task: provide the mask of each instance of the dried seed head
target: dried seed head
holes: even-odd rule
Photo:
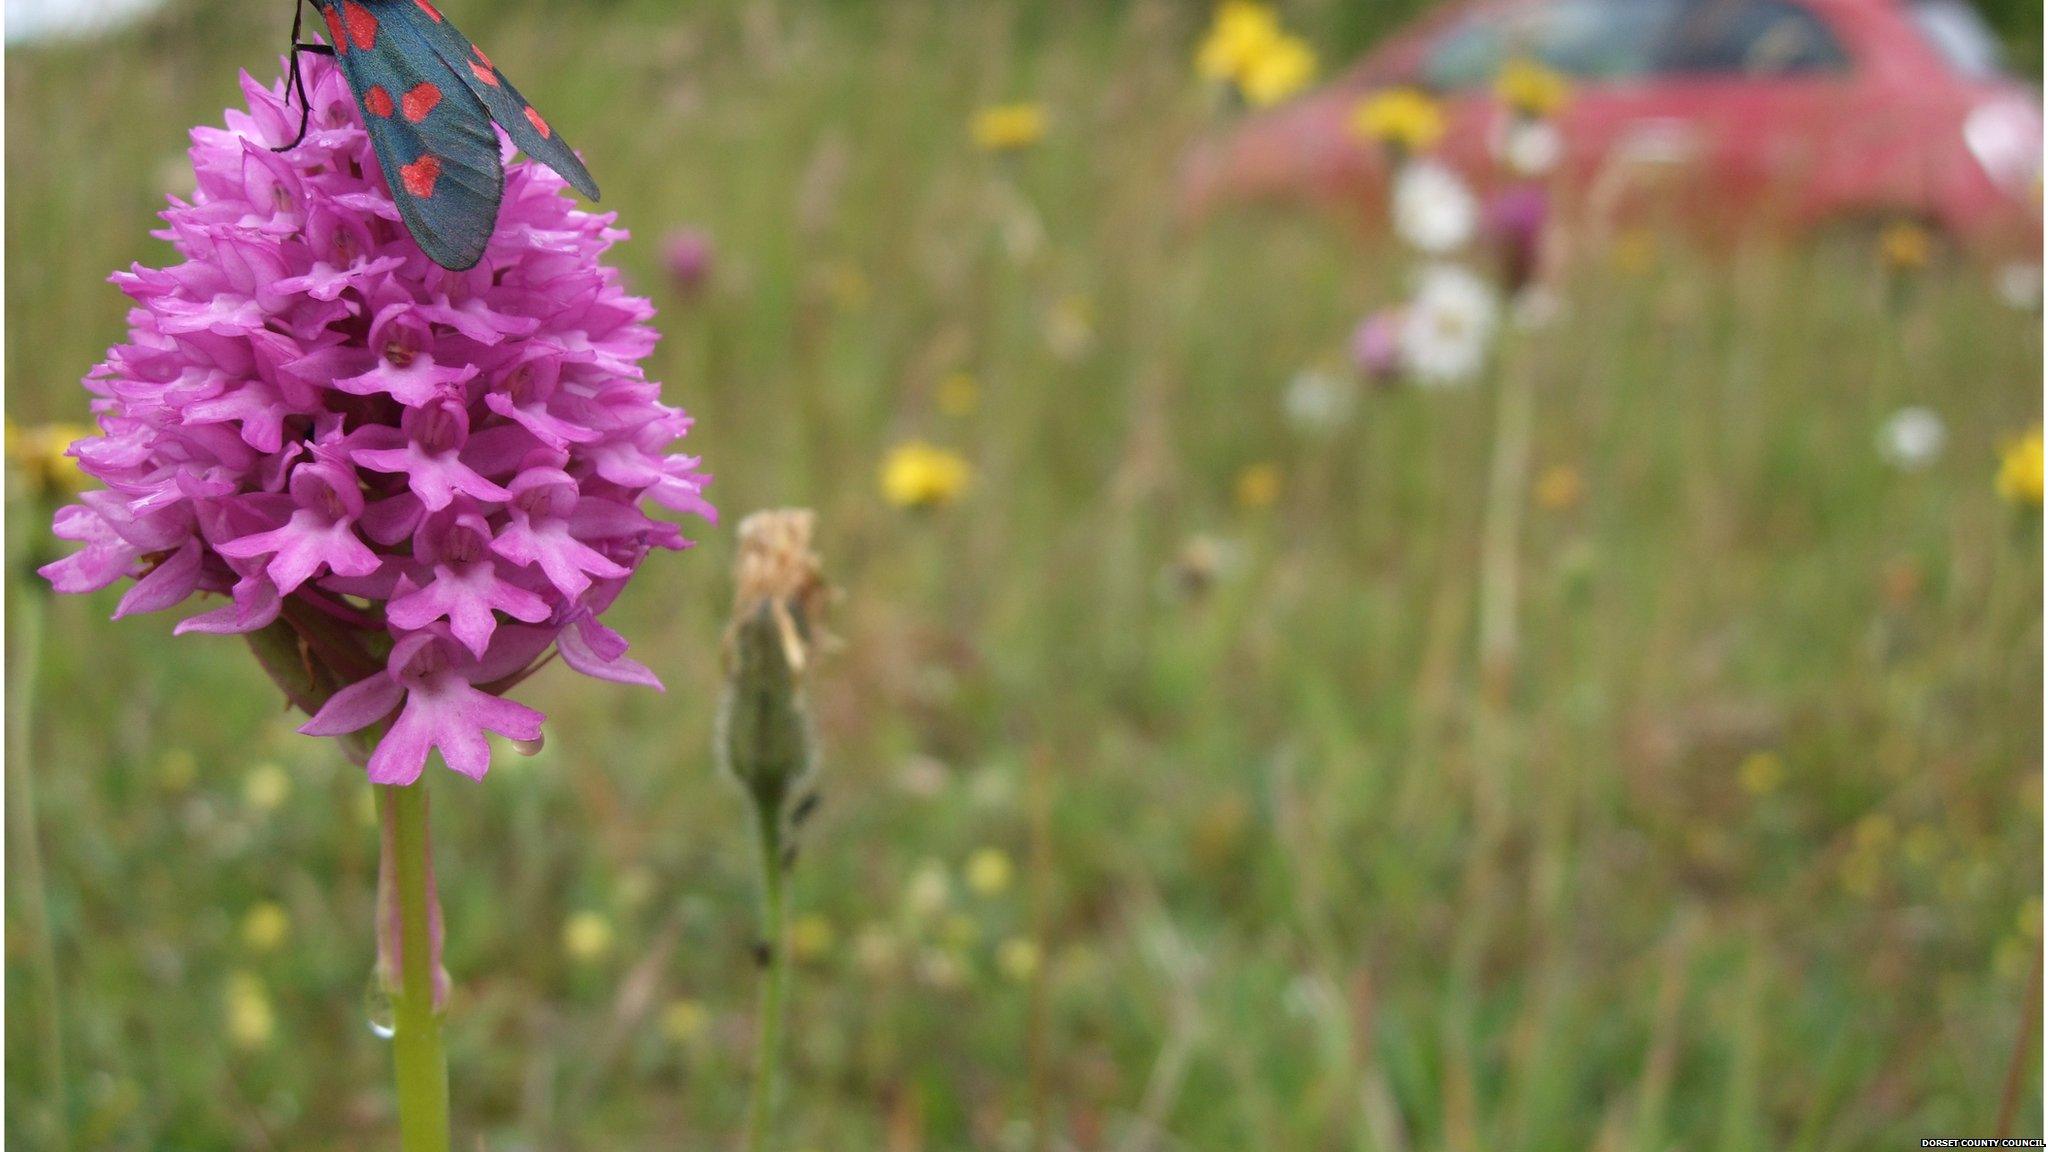
[[[725,641],[726,685],[718,715],[717,752],[722,764],[760,807],[778,812],[813,770],[817,749],[801,681],[823,636],[820,623],[830,592],[810,544],[816,516],[808,510],[790,509],[756,513],[741,523],[734,614]]]
[[[807,669],[812,653],[822,639],[819,627],[831,591],[823,578],[820,561],[811,544],[816,514],[809,509],[779,509],[754,513],[739,526],[740,550],[735,570],[736,590],[733,624],[728,632],[728,659],[737,630],[765,604],[775,614],[787,662],[798,676]]]

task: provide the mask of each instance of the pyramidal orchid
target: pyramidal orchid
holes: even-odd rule
[[[508,163],[501,211],[482,261],[461,273],[433,264],[404,228],[343,75],[329,60],[312,60],[304,75],[312,130],[285,152],[299,125],[283,94],[243,76],[247,107],[191,134],[196,191],[161,214],[178,263],[113,276],[132,301],[128,335],[85,380],[100,431],[69,448],[94,487],[55,515],[55,534],[82,547],[40,570],[58,591],[83,594],[131,579],[116,617],[205,600],[175,631],[243,634],[272,680],[309,716],[301,732],[340,738],[377,788],[383,846],[378,898],[378,979],[389,996],[401,1145],[408,1152],[450,1149],[448,1079],[438,1017],[447,996],[422,773],[432,753],[468,778],[488,772],[490,733],[530,744],[542,736],[543,713],[505,695],[554,650],[571,669],[605,680],[659,686],[601,618],[651,551],[687,547],[681,529],[652,510],[713,519],[697,459],[670,451],[692,423],[639,368],[655,344],[649,302],[629,295],[600,257],[625,234],[572,202],[555,173],[534,163]]]
[[[404,230],[343,77],[328,61],[312,61],[306,76],[314,126],[299,147],[275,153],[297,130],[281,89],[242,78],[248,107],[192,134],[196,191],[161,215],[180,262],[112,277],[133,302],[129,334],[86,379],[101,432],[71,446],[83,471],[101,485],[56,515],[56,534],[84,547],[41,570],[60,592],[90,592],[132,577],[116,616],[222,598],[177,626],[177,632],[250,633],[284,629],[320,663],[320,690],[294,699],[315,713],[302,730],[318,736],[361,732],[371,781],[404,785],[418,778],[432,749],[461,774],[482,778],[490,762],[486,734],[537,740],[543,714],[502,694],[552,648],[580,673],[630,683],[656,683],[600,617],[651,550],[685,548],[684,534],[649,508],[712,519],[697,458],[668,451],[691,427],[638,367],[655,343],[649,303],[628,294],[601,255],[624,236],[608,217],[579,210],[549,169],[510,163],[498,228],[480,265],[459,273],[432,264]]]

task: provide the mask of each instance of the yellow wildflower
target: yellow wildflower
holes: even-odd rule
[[[1785,774],[1783,760],[1774,752],[1765,750],[1753,753],[1743,760],[1738,770],[1738,776],[1742,787],[1750,796],[1762,797],[1775,792],[1782,784]]]
[[[257,766],[250,771],[244,781],[243,793],[245,802],[252,808],[261,812],[271,812],[282,806],[291,792],[291,780],[285,770],[277,764],[267,762]]]
[[[1353,134],[1363,140],[1392,145],[1410,153],[1426,152],[1440,140],[1446,129],[1444,114],[1438,102],[1425,92],[1413,87],[1399,87],[1380,91],[1360,102],[1353,110],[1350,123]]]
[[[290,921],[286,911],[274,902],[263,902],[251,908],[244,918],[241,927],[241,937],[244,944],[254,952],[270,952],[282,944],[289,933]]]
[[[1883,230],[1879,240],[1881,256],[1885,265],[1894,271],[1904,272],[1922,270],[1930,263],[1933,253],[1933,238],[1925,227],[1915,222],[1902,220],[1892,223]]]
[[[233,1045],[246,1050],[267,1046],[275,1034],[275,1014],[265,987],[257,977],[247,972],[236,972],[228,978],[224,996],[226,1015],[226,1032]]]
[[[892,504],[901,508],[925,508],[950,504],[959,498],[971,481],[971,466],[959,454],[919,441],[911,441],[893,449],[883,463],[880,478],[884,496]]]
[[[1197,70],[1206,80],[1235,83],[1260,55],[1264,54],[1283,35],[1276,14],[1267,5],[1246,0],[1227,0],[1218,6],[1212,25],[1198,50],[1196,61]]]
[[[1240,471],[1236,480],[1235,493],[1238,506],[1247,510],[1261,510],[1270,507],[1278,501],[1282,491],[1283,477],[1280,467],[1276,464],[1268,462],[1248,466]]]
[[[971,856],[965,869],[965,880],[970,890],[983,897],[994,897],[1007,889],[1012,879],[1014,870],[1010,859],[1000,848],[982,848]]]
[[[1577,506],[1584,497],[1585,485],[1578,470],[1568,464],[1550,466],[1540,474],[1535,482],[1534,495],[1537,505],[1545,511],[1562,512]]]
[[[1548,118],[1560,112],[1569,99],[1569,83],[1560,73],[1533,59],[1520,58],[1507,61],[1496,78],[1494,87],[1496,95],[1515,112],[1533,118]]]
[[[978,387],[974,376],[964,372],[955,372],[941,381],[936,392],[936,403],[941,412],[948,416],[959,418],[971,415],[978,405]]]
[[[1255,107],[1268,107],[1284,101],[1299,92],[1313,80],[1317,69],[1317,59],[1313,50],[1304,40],[1293,36],[1281,36],[1251,60],[1237,80],[1247,103]]]
[[[1040,968],[1042,956],[1038,945],[1030,939],[1018,937],[1006,940],[999,947],[996,958],[997,968],[1004,976],[1018,983],[1025,983],[1032,979]]]
[[[679,998],[670,1001],[663,1009],[660,1019],[661,1032],[673,1043],[680,1045],[688,1045],[700,1038],[707,1030],[710,1020],[709,1013],[703,1004],[695,1000],[684,998]]]
[[[563,948],[571,959],[580,962],[595,962],[610,953],[615,937],[611,923],[602,914],[592,911],[582,911],[574,914],[565,922],[562,933]]]
[[[1043,105],[1036,103],[1014,103],[987,107],[976,112],[971,122],[971,134],[977,147],[986,152],[1001,153],[1021,151],[1040,143],[1047,133],[1048,119]]]
[[[2037,427],[2025,436],[2009,444],[2002,454],[1996,481],[1996,490],[1999,496],[2012,503],[2027,507],[2040,508],[2043,502],[2044,474],[2044,442],[2042,429]]]
[[[74,458],[66,454],[72,442],[94,435],[94,430],[80,425],[59,423],[20,427],[10,421],[5,424],[5,452],[8,462],[36,498],[53,500],[75,495],[84,489],[89,481]]]
[[[820,959],[830,951],[835,939],[835,933],[829,920],[821,914],[809,913],[795,919],[789,927],[788,941],[791,957],[802,964]]]
[[[1234,86],[1247,103],[1260,108],[1278,103],[1301,91],[1314,77],[1318,63],[1313,49],[1304,40],[1284,32],[1276,15],[1268,5],[1243,0],[1227,0],[1217,8],[1213,24],[1198,50],[1196,68],[1205,80]]]

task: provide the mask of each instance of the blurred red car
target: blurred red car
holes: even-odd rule
[[[1795,225],[1917,218],[1970,247],[2004,253],[2039,252],[2043,121],[2039,94],[2004,71],[1995,39],[1964,0],[1478,0],[1449,4],[1396,35],[1340,78],[1294,103],[1255,118],[1194,154],[1187,169],[1187,204],[1197,212],[1227,200],[1301,194],[1350,200],[1375,194],[1386,178],[1384,156],[1350,136],[1351,109],[1368,93],[1397,84],[1419,85],[1443,96],[1450,128],[1441,147],[1442,158],[1482,185],[1494,165],[1489,148],[1504,114],[1489,83],[1510,56],[1535,57],[1574,80],[1573,98],[1562,115],[1566,187],[1579,193],[1632,180],[1675,192],[1689,214],[1724,221],[1780,220]]]

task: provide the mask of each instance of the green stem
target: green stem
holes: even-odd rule
[[[450,1147],[447,1067],[434,995],[436,957],[432,939],[427,797],[424,782],[407,786],[380,786],[378,791],[385,818],[395,824],[395,878],[400,904],[400,974],[395,999],[393,1042],[402,1152],[446,1152]]]
[[[762,932],[763,979],[757,1027],[756,1067],[748,1145],[750,1152],[762,1152],[769,1147],[771,1108],[779,1059],[781,1020],[786,992],[787,972],[784,942],[785,893],[780,810],[776,805],[756,804],[763,885]]]
[[[13,632],[15,645],[8,668],[7,712],[9,808],[20,876],[18,887],[25,905],[24,914],[45,1003],[42,1045],[50,1079],[48,1090],[56,1130],[54,1148],[69,1148],[69,1102],[64,1054],[60,985],[49,919],[39,837],[33,773],[34,692],[40,667],[47,603],[40,587],[24,587],[14,600]]]

